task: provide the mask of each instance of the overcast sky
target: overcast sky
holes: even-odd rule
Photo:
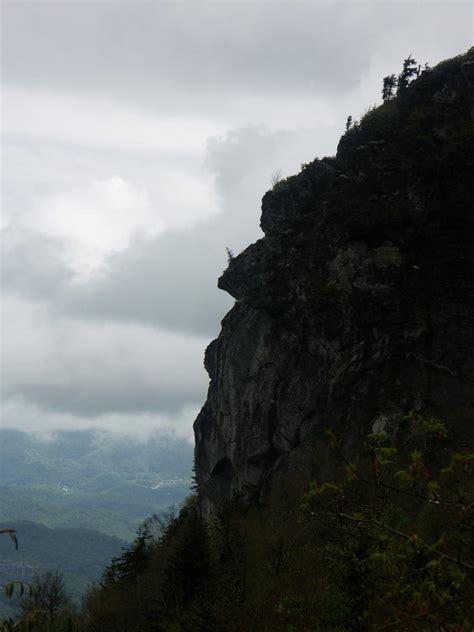
[[[313,158],[334,154],[348,114],[356,118],[379,99],[382,76],[398,71],[407,54],[430,64],[466,51],[474,42],[472,2],[239,2],[120,2],[107,1],[1,2],[2,10],[2,377],[2,425],[36,432],[92,427],[142,435],[161,429],[174,429],[179,435],[190,436],[193,421],[206,396],[208,380],[201,363],[206,345],[219,333],[220,321],[233,301],[216,287],[216,280],[226,265],[226,246],[237,252],[262,236],[259,227],[260,201],[276,169],[288,176]]]

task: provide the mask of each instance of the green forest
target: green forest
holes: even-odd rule
[[[344,444],[329,430],[325,439],[335,475],[331,480],[289,481],[284,494],[276,493],[270,502],[258,507],[243,506],[237,501],[230,502],[220,515],[206,520],[199,515],[199,493],[189,496],[179,513],[171,512],[152,517],[142,524],[132,545],[110,561],[97,584],[89,588],[80,607],[74,607],[59,580],[49,601],[42,596],[51,579],[48,573],[38,577],[32,591],[18,585],[10,585],[11,598],[26,590],[19,602],[23,615],[19,621],[3,624],[5,630],[120,632],[224,630],[339,631],[406,629],[411,630],[469,630],[474,616],[474,562],[473,549],[474,515],[474,454],[449,450],[453,437],[443,422],[411,412],[403,420],[395,446],[386,433],[369,434],[357,459],[348,460]]]

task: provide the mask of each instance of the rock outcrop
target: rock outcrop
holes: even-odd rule
[[[218,283],[237,300],[234,307],[224,318],[220,335],[206,350],[205,365],[211,379],[207,401],[195,423],[196,449],[196,473],[203,513],[218,511],[227,499],[259,500],[300,474],[309,476],[326,461],[319,440],[328,426],[340,433],[352,450],[371,429],[395,433],[402,414],[410,409],[429,411],[447,420],[460,441],[474,441],[474,48],[465,55],[445,62],[413,81],[403,95],[373,110],[341,138],[336,156],[306,164],[300,173],[277,184],[263,197],[261,223],[265,236],[232,260]]]

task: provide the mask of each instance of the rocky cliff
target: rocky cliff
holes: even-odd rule
[[[301,476],[311,476],[327,459],[319,439],[328,426],[342,435],[349,449],[355,449],[370,429],[395,433],[401,416],[409,409],[428,411],[447,420],[458,442],[474,444],[474,49],[421,74],[401,95],[370,111],[341,138],[336,155],[304,165],[300,173],[277,184],[263,197],[261,223],[265,236],[232,260],[218,283],[237,300],[223,321],[221,334],[206,350],[205,365],[211,379],[207,401],[195,423],[196,449],[196,473],[204,514],[218,510],[227,499],[257,500]]]

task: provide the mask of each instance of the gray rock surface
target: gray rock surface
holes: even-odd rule
[[[444,63],[410,84],[404,103],[396,99],[370,113],[341,139],[336,157],[317,160],[303,167],[301,173],[277,184],[263,199],[261,225],[266,236],[233,259],[218,284],[236,299],[235,307],[224,318],[220,335],[206,350],[205,365],[211,379],[207,401],[195,423],[197,480],[204,515],[217,511],[230,499],[257,501],[299,476],[311,476],[323,466],[325,459],[321,438],[328,426],[343,436],[349,449],[356,450],[365,435],[374,429],[395,432],[402,415],[411,408],[442,416],[462,440],[471,441],[474,428],[474,154],[474,103],[470,72],[465,68],[474,61],[473,48],[466,55]],[[440,90],[455,96],[441,100],[433,98]]]

